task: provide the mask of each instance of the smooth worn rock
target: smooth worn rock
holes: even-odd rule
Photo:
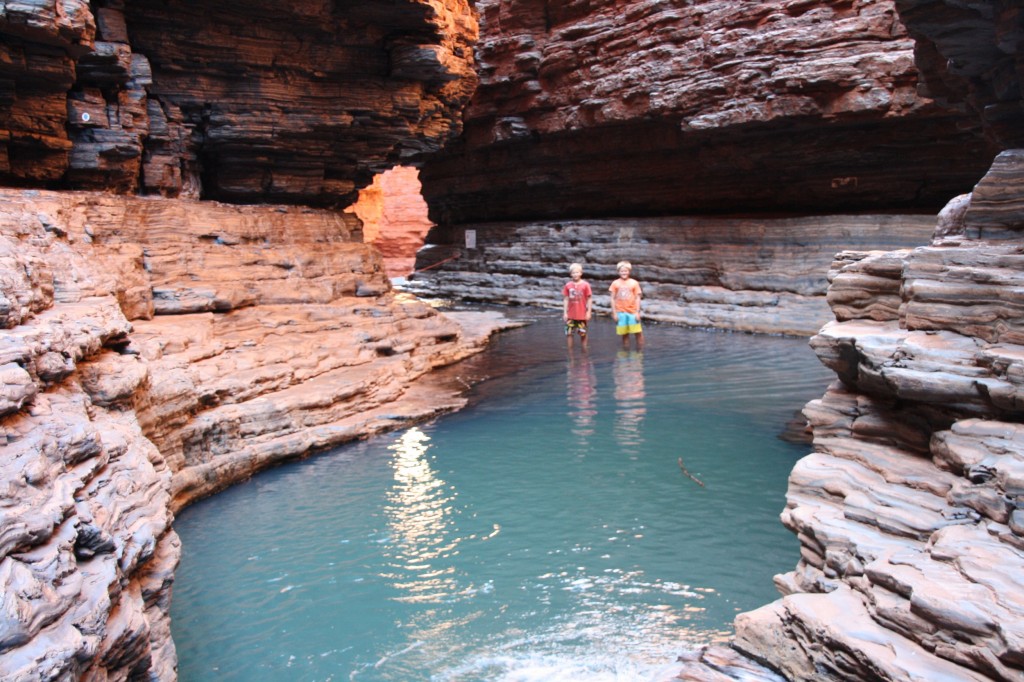
[[[1024,349],[1018,332],[1016,259],[1022,247],[1018,231],[1007,229],[988,241],[956,228],[938,230],[932,246],[881,254],[844,253],[835,260],[829,297],[839,317],[811,340],[812,347],[841,380],[804,410],[813,434],[814,452],[798,462],[791,474],[783,523],[800,538],[801,559],[794,571],[776,578],[784,599],[737,618],[734,647],[793,680],[883,679],[888,680],[1018,680],[1024,677],[1024,605],[1019,578],[1024,562],[1020,509],[1024,504],[1024,438],[1021,384]],[[1014,170],[1018,154],[1003,154],[979,187],[989,187]],[[1012,196],[993,210],[1004,225],[1016,225],[1020,212]],[[973,197],[945,213],[948,221],[970,223]]]
[[[433,223],[427,218],[428,208],[423,199],[417,169],[409,167],[396,167],[374,177],[373,183],[359,192],[359,199],[349,210],[359,217],[363,226],[364,241],[374,244],[384,257],[385,268],[390,277],[406,277],[414,271],[416,255]]]
[[[134,198],[103,194],[0,190],[0,248],[12,255],[13,275],[4,279],[10,312],[0,339],[0,449],[0,680],[175,679],[176,657],[169,626],[170,591],[181,548],[171,526],[173,513],[189,502],[247,478],[263,468],[457,408],[463,404],[462,384],[430,378],[430,371],[481,350],[490,334],[508,322],[493,314],[445,316],[412,297],[392,291],[378,253],[365,243],[353,217],[332,211],[281,206],[229,206],[208,202]]]

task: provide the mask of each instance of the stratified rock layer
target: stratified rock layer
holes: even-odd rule
[[[1003,152],[972,197],[955,200],[943,215],[939,237],[929,246],[895,253],[839,254],[830,292],[837,318],[812,339],[812,347],[841,380],[804,410],[814,434],[814,453],[799,462],[791,475],[783,521],[801,540],[801,559],[795,571],[775,578],[783,599],[737,618],[734,646],[793,680],[1024,680],[1024,595],[1020,578],[1024,568],[1024,320],[1020,308],[1024,250],[1024,150]]]
[[[477,29],[475,15],[465,0],[404,0],[382,6],[310,0],[291,2],[219,0],[198,5],[182,0],[63,2],[37,0],[0,6],[0,183],[32,186],[143,192],[250,203],[270,201],[312,205],[346,205],[373,176],[411,155],[435,151],[461,129],[459,113],[476,85],[472,48]]]
[[[465,136],[425,163],[421,177],[434,222],[456,225],[493,221],[780,211],[806,213],[937,211],[950,197],[968,191],[983,174],[995,152],[983,139],[974,114],[939,107],[919,94],[913,42],[902,25],[892,2],[808,2],[801,0],[742,3],[709,0],[682,3],[640,0],[613,3],[482,0],[478,58],[481,83],[466,113]]]
[[[431,232],[431,244],[420,251],[412,283],[434,294],[455,299],[562,307],[561,287],[568,278],[569,263],[584,263],[584,275],[595,292],[595,312],[609,312],[608,289],[620,260],[629,260],[644,291],[643,318],[700,327],[810,336],[832,318],[826,299],[828,269],[837,250],[848,248],[899,248],[925,243],[934,231],[935,216],[907,215],[835,215],[797,218],[647,218],[474,224],[446,229],[439,226]],[[474,247],[467,248],[467,232]]]
[[[283,206],[229,206],[214,203],[76,193],[0,190],[0,540],[0,680],[130,679],[174,680],[176,659],[168,621],[170,589],[181,548],[171,527],[172,513],[190,501],[244,479],[268,466],[459,407],[463,401],[456,387],[418,380],[432,369],[478,351],[500,320],[483,314],[455,320],[390,289],[378,252],[362,242],[353,217],[336,212]]]
[[[984,128],[986,134],[1002,148],[1024,148],[1024,92],[1020,88],[1021,75],[1024,71],[1024,7],[1016,0],[992,0],[985,2],[962,2],[958,0],[894,0],[900,16],[915,41],[915,62],[921,73],[924,93],[946,106],[967,106]]]

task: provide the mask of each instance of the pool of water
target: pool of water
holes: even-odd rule
[[[536,324],[499,335],[487,352],[452,370],[472,388],[470,405],[460,413],[275,469],[186,509],[175,524],[185,546],[173,594],[172,623],[181,680],[312,681],[656,680],[668,675],[679,652],[730,637],[734,615],[778,598],[771,577],[796,566],[799,544],[779,523],[788,472],[809,447],[777,438],[797,410],[823,393],[830,377],[803,340],[705,332],[648,324],[645,352],[622,352],[608,320],[595,322],[589,352],[567,351],[557,313],[534,312]]]

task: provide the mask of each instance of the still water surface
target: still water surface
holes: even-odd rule
[[[595,321],[589,353],[567,352],[556,313],[535,312],[536,324],[499,335],[490,350],[455,370],[473,388],[470,407],[456,414],[270,471],[183,511],[175,525],[185,549],[174,590],[172,621],[182,681],[414,681],[653,680],[665,676],[680,651],[728,638],[734,615],[777,598],[771,576],[796,566],[798,543],[780,524],[788,471],[809,448],[776,437],[805,402],[821,395],[830,378],[803,340],[693,331],[664,325],[648,325],[645,352],[621,352],[609,320]],[[683,474],[679,458],[703,486]]]

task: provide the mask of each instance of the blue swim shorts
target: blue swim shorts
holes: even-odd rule
[[[629,313],[621,312],[617,314],[617,322],[616,331],[617,335],[636,334],[642,332],[640,321],[637,316]]]

